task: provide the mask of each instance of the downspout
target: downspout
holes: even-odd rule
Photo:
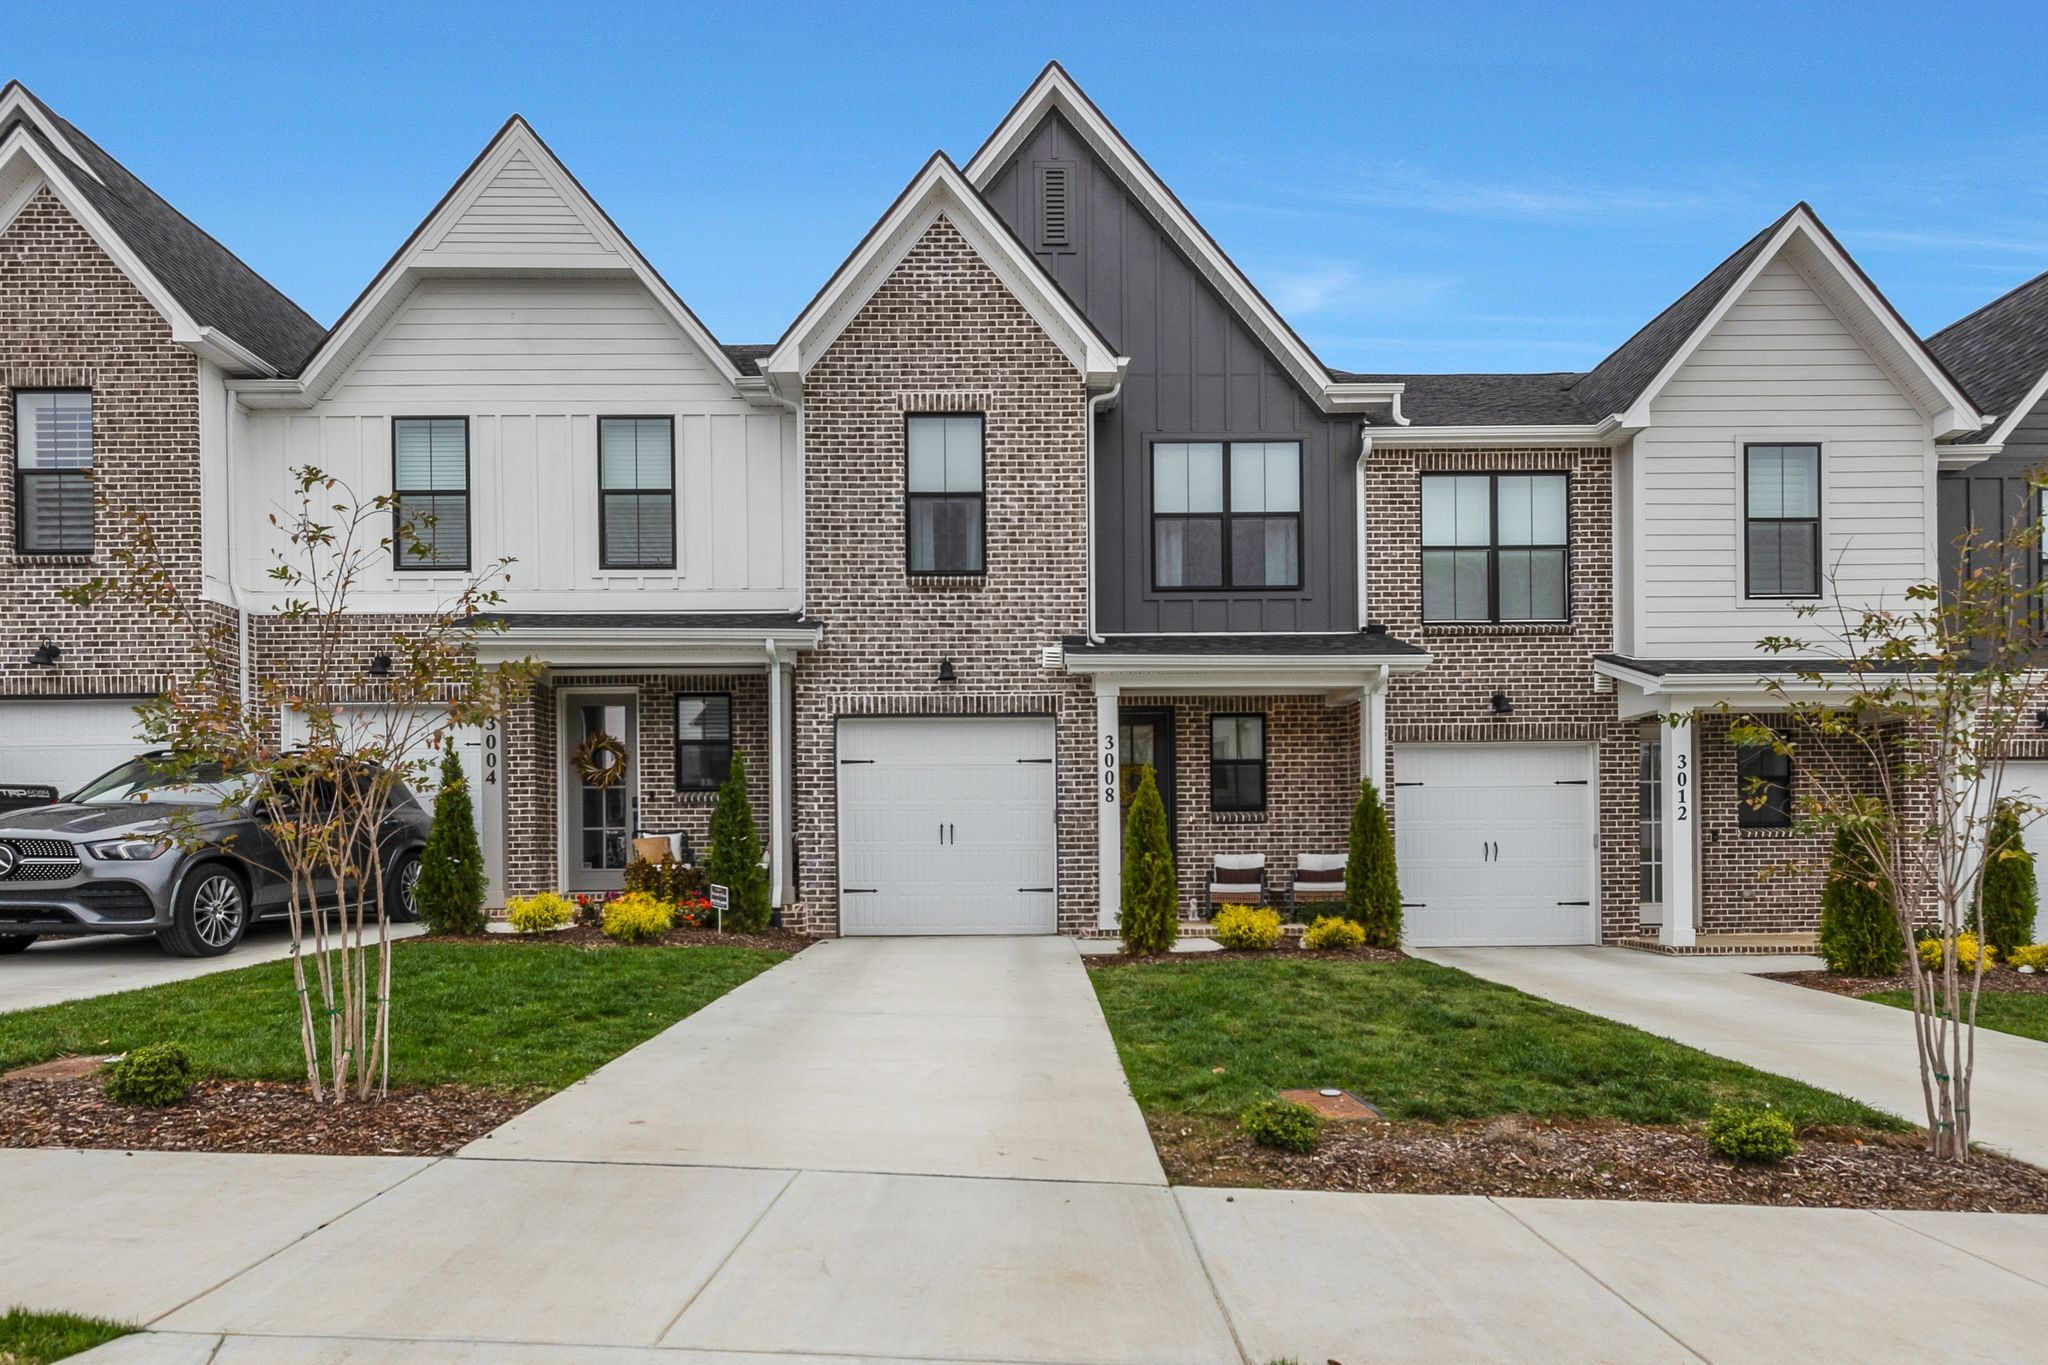
[[[1118,366],[1118,379],[1115,385],[1104,393],[1090,398],[1087,403],[1088,413],[1084,475],[1085,577],[1084,630],[1090,644],[1100,644],[1103,638],[1096,630],[1095,602],[1096,555],[1095,551],[1094,474],[1097,420],[1119,396],[1124,382],[1122,377],[1125,361]]]
[[[246,722],[251,708],[252,674],[250,631],[250,615],[240,585],[236,552],[234,492],[237,482],[233,461],[234,411],[237,405],[231,388],[224,379],[222,389],[223,403],[222,436],[224,499],[226,577],[230,599],[237,616],[238,664],[238,690],[240,707]]]

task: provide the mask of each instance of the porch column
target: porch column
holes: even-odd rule
[[[1359,757],[1361,778],[1371,781],[1376,790],[1380,790],[1383,804],[1387,802],[1386,783],[1386,693],[1388,678],[1387,671],[1383,667],[1373,673],[1361,693],[1359,712]]]
[[[770,761],[770,847],[769,854],[772,904],[780,908],[791,901],[788,871],[791,821],[791,756],[788,684],[790,673],[789,665],[775,656],[772,648],[767,672]]]
[[[1660,942],[1666,946],[1691,946],[1695,941],[1695,925],[1699,904],[1699,856],[1696,836],[1698,795],[1694,714],[1688,711],[1666,723],[1661,744],[1662,840],[1664,895]]]
[[[1098,677],[1094,683],[1097,719],[1094,790],[1098,816],[1098,928],[1112,930],[1118,927],[1120,904],[1121,851],[1120,758],[1119,749],[1119,686]]]

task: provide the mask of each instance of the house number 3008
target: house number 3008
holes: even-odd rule
[[[1119,767],[1117,757],[1117,740],[1115,735],[1103,735],[1102,764],[1103,800],[1105,804],[1115,804],[1119,798]]]

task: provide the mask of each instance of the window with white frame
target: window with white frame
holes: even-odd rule
[[[1662,905],[1664,876],[1661,770],[1662,762],[1662,735],[1654,731],[1645,731],[1640,743],[1637,784],[1638,806],[1638,900],[1641,905]]]
[[[89,555],[94,549],[93,446],[93,394],[84,390],[43,391],[21,390],[15,393],[16,549],[26,555]]]
[[[1820,515],[1820,447],[1815,444],[1752,444],[1744,447],[1746,595],[1751,598],[1790,598],[1819,596],[1821,574]]]

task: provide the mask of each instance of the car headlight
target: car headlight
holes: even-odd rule
[[[145,861],[155,859],[168,851],[171,845],[165,840],[149,838],[127,838],[85,845],[86,851],[95,859],[106,861]]]

